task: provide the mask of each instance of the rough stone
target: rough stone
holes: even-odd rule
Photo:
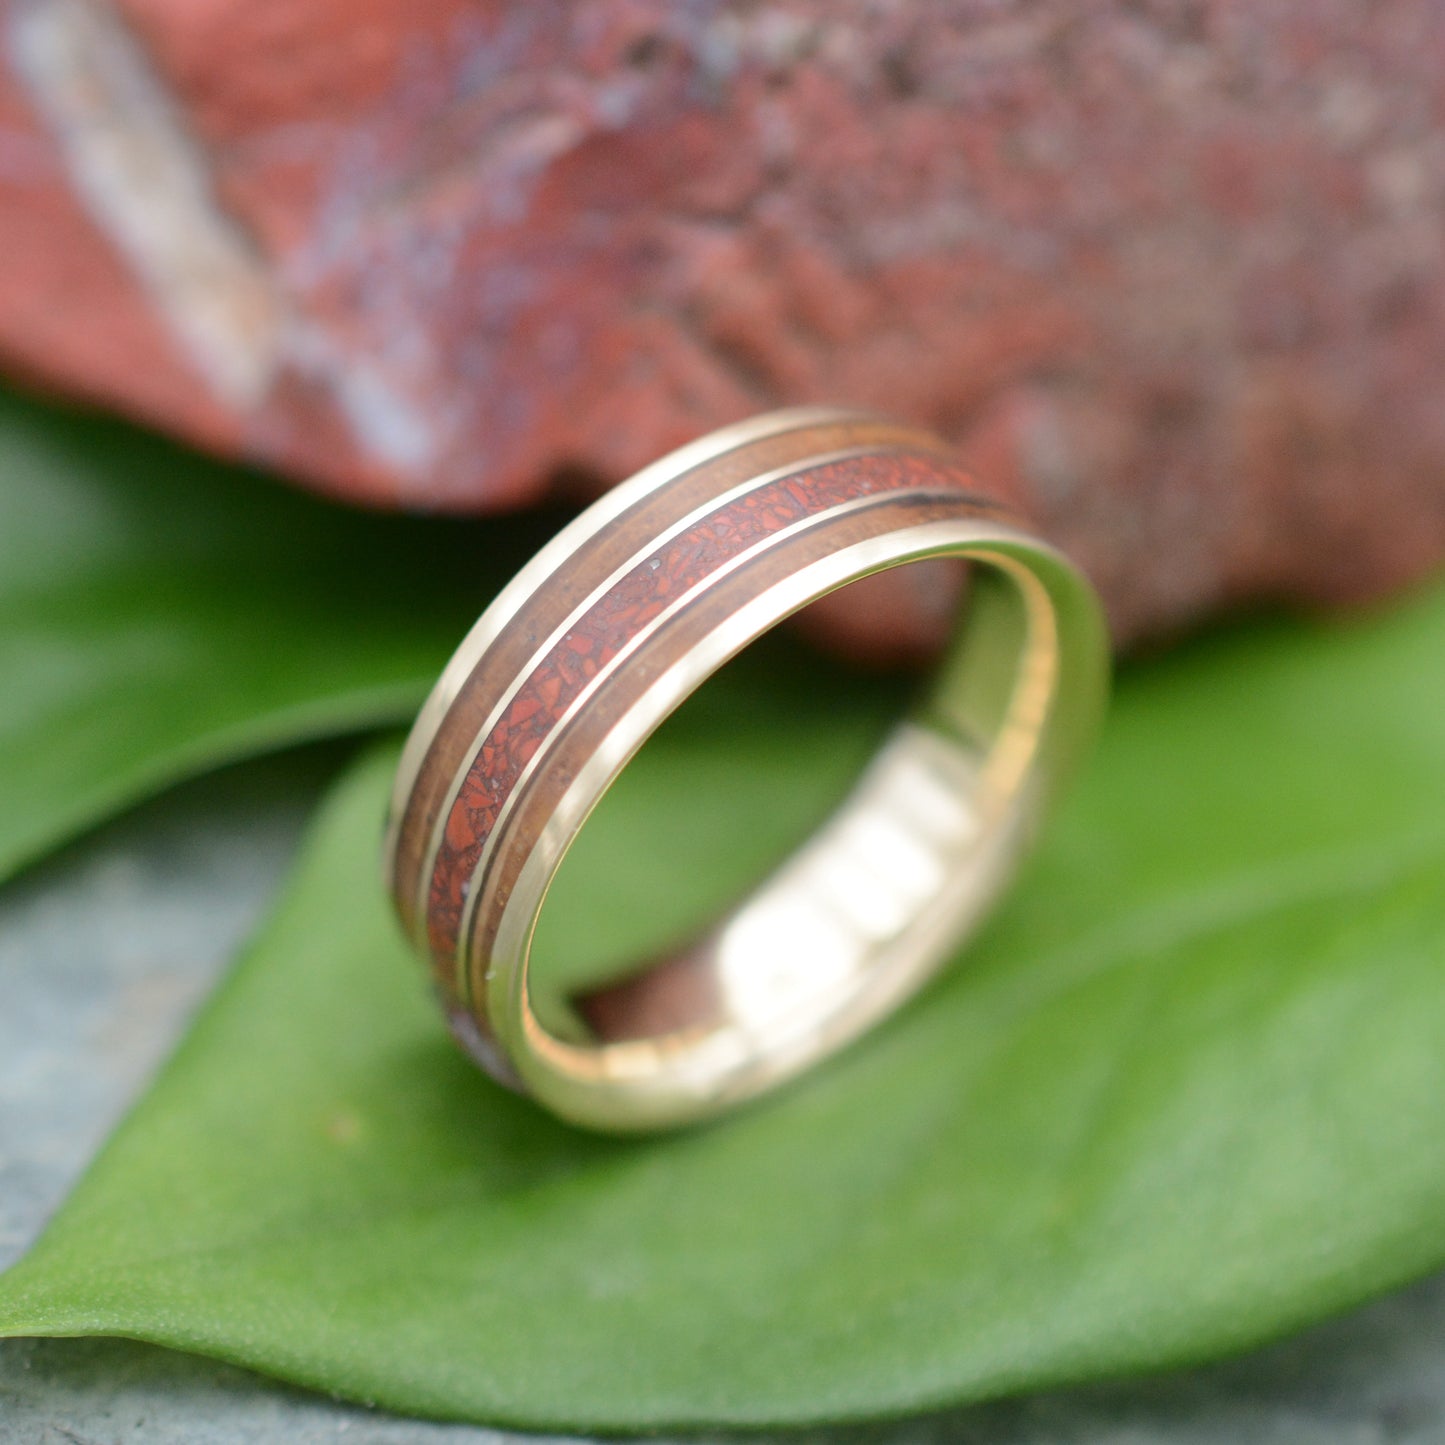
[[[801,0],[677,5],[661,0],[0,0],[0,365],[16,376],[135,414],[217,450],[259,459],[314,486],[367,503],[467,510],[510,508],[551,490],[596,490],[700,430],[776,403],[840,399],[919,419],[956,438],[988,487],[1037,517],[1100,581],[1121,641],[1169,633],[1217,610],[1264,598],[1346,603],[1403,584],[1445,556],[1445,14],[1439,0],[1046,0]],[[929,629],[940,611],[914,587],[887,594],[890,637]],[[862,603],[830,624],[876,630],[878,609]]]

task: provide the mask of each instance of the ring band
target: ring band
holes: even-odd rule
[[[936,437],[871,415],[814,407],[772,413],[717,431],[667,456],[609,492],[549,542],[492,603],[462,643],[420,713],[400,760],[387,827],[385,873],[403,928],[427,959],[454,1035],[489,1072],[576,1123],[609,1130],[660,1128],[714,1115],[795,1075],[889,1014],[940,968],[1006,883],[1049,805],[1093,738],[1107,692],[1107,644],[1098,602],[1081,572],[983,495]],[[536,1009],[530,942],[550,881],[594,805],[655,728],[720,665],[792,612],[847,583],[896,565],[941,556],[974,562],[960,630],[921,706],[897,727],[835,814],[741,904],[683,953],[588,994],[584,1031],[546,1026]]]

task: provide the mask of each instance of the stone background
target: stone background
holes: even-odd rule
[[[709,426],[787,401],[859,402],[929,423],[960,443],[987,488],[1014,501],[1083,560],[1103,588],[1120,640],[1163,635],[1255,598],[1348,601],[1395,587],[1445,556],[1445,5],[1426,0],[552,0],[0,0],[0,368],[363,502],[476,510],[509,507],[555,490],[593,492]],[[888,601],[899,639],[930,626],[929,600],[900,593]]]

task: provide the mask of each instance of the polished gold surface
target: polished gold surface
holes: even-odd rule
[[[924,451],[909,459],[924,479],[903,498],[871,494],[830,505],[765,535],[648,616],[563,711],[512,785],[470,874],[454,956],[436,962],[458,1037],[491,1069],[569,1120],[610,1131],[658,1128],[708,1117],[775,1086],[847,1043],[914,993],[943,965],[1005,885],[1056,794],[1089,744],[1103,708],[1108,666],[1103,626],[1091,588],[1066,559],[952,483],[931,486]],[[649,735],[702,682],[758,636],[821,595],[886,568],[946,556],[975,564],[968,605],[954,645],[923,705],[899,727],[828,822],[684,955],[596,992],[581,1028],[548,1027],[535,1005],[547,982],[533,977],[531,939],[553,877],[592,809]],[[746,438],[793,426],[817,430],[816,466],[849,458],[826,443],[846,412],[777,413],[697,443],[621,487],[546,548],[474,628],[420,718],[399,770],[393,820],[399,818],[450,701],[527,595],[566,567],[581,541],[621,518],[630,499]],[[402,910],[422,915],[447,819],[474,759],[457,764],[445,808],[415,824],[428,830],[421,890]],[[671,536],[762,484],[756,477],[675,519]],[[617,584],[617,571],[595,580],[573,617]],[[516,687],[501,681],[489,721],[498,718]],[[661,545],[656,536],[637,538],[636,558]]]

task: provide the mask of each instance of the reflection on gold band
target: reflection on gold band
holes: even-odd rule
[[[418,916],[456,1032],[485,1065],[572,1121],[607,1129],[657,1128],[707,1117],[778,1084],[854,1038],[909,997],[945,962],[1007,882],[1050,802],[1093,736],[1105,695],[1108,654],[1096,599],[1078,571],[975,492],[935,441],[841,412],[779,413],[693,445],[626,484],[546,548],[474,629],[419,720],[401,765],[389,839],[389,871],[403,917]],[[552,879],[591,810],[649,735],[701,682],[762,633],[823,594],[885,568],[944,556],[975,563],[965,618],[926,702],[898,728],[833,816],[741,904],[684,953],[593,992],[574,1029],[545,1024],[535,1010],[531,940]],[[780,438],[790,460],[737,481],[752,441]],[[507,676],[486,669],[530,614],[552,619],[546,635],[518,634]],[[466,737],[447,738],[460,698],[472,711]]]

